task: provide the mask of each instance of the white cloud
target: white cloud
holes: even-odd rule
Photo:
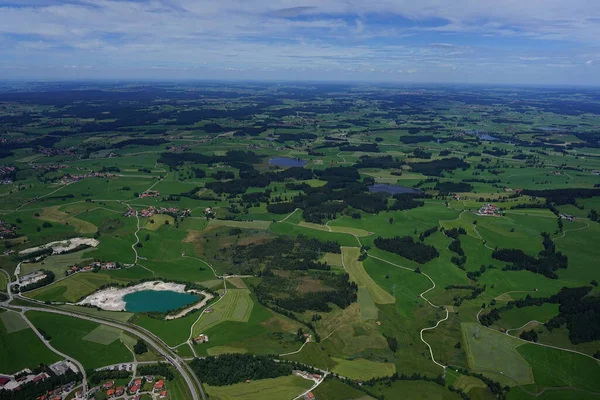
[[[487,67],[533,71],[541,65],[558,69],[590,66],[587,71],[597,67],[592,64],[600,31],[600,20],[589,17],[600,14],[600,3],[583,0],[504,0],[501,6],[494,0],[455,0],[451,2],[439,0],[372,0],[363,2],[340,0],[306,0],[299,5],[291,0],[216,0],[83,0],[62,4],[47,0],[10,0],[15,6],[0,6],[0,65],[16,60],[27,65],[86,65],[98,70],[109,65],[115,68],[210,68],[217,70],[303,71],[308,74],[329,70],[356,73],[396,72],[400,74],[427,74],[433,78],[450,70],[468,74],[488,74]],[[402,16],[413,24],[381,24],[381,17]],[[538,48],[534,43],[538,39],[566,40],[571,44],[554,47],[547,42]],[[419,39],[425,32],[428,39],[424,44]],[[477,38],[477,45],[471,45],[468,38]],[[520,44],[520,38],[530,44]]]

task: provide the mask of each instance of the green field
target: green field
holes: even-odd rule
[[[600,366],[599,361],[577,354],[531,344],[524,344],[516,349],[532,367],[535,382],[538,387],[573,387],[592,392],[600,392],[600,383],[597,378],[600,376]]]
[[[235,228],[268,230],[271,223],[270,221],[239,221],[225,220],[211,219],[208,225],[211,226],[223,226]]]
[[[15,333],[25,329],[29,329],[29,326],[17,312],[12,311],[8,311],[0,314],[0,319],[3,324],[6,331],[9,334]]]
[[[371,390],[376,396],[383,395],[385,399],[392,398],[402,398],[396,396],[410,396],[408,398],[418,400],[428,400],[432,399],[437,400],[460,400],[461,398],[458,394],[452,393],[448,389],[433,382],[419,381],[397,381],[389,386],[378,384]]]
[[[371,400],[374,398],[336,379],[328,379],[319,385],[313,392],[317,399],[330,400]]]
[[[108,283],[116,283],[123,284],[128,282],[129,280],[102,273],[97,273],[88,272],[75,274],[58,282],[26,293],[26,296],[37,300],[44,301],[69,302],[76,302],[95,291],[100,287]]]
[[[273,399],[292,399],[299,395],[312,386],[312,382],[296,376],[288,376],[271,379],[266,379],[255,381],[248,383],[242,383],[226,386],[214,386],[204,385],[206,391],[212,399],[221,400],[233,400],[237,399],[252,400],[261,400],[266,398]]]
[[[96,368],[117,363],[131,361],[133,356],[121,342],[116,340],[107,345],[88,340],[88,334],[100,342],[102,336],[106,337],[114,335],[113,331],[105,335],[107,331],[103,329],[95,332],[101,325],[96,323],[66,316],[41,312],[30,312],[26,315],[36,327],[45,331],[51,338],[50,343],[58,350],[73,357],[83,364],[85,368]]]
[[[82,338],[85,340],[104,345],[109,345],[122,336],[123,331],[119,329],[110,326],[104,325],[100,325]]]
[[[515,381],[521,384],[533,383],[534,377],[530,366],[517,349],[522,343],[522,342],[509,336],[493,330],[483,327],[476,323],[461,323],[463,342],[466,348],[468,363],[470,368],[485,375],[492,374],[493,379],[505,381],[509,384],[513,385]],[[503,379],[502,375],[509,377]]]
[[[38,337],[32,329],[28,328],[8,333],[4,323],[4,316],[7,312],[0,311],[2,318],[2,323],[0,323],[0,348],[2,348],[3,353],[0,359],[0,371],[5,374],[9,374],[17,372],[25,368],[35,368],[39,363],[50,364],[63,358],[47,348],[43,342]]]
[[[353,379],[367,380],[373,378],[390,376],[394,374],[396,371],[395,365],[391,363],[377,362],[371,361],[364,359],[346,360],[334,357],[333,360],[338,364],[333,368],[332,372]]]
[[[355,247],[344,247],[342,250],[342,258],[344,266],[350,277],[360,287],[366,287],[373,301],[378,304],[391,304],[395,302],[395,298],[383,289],[368,275],[363,266],[362,262],[358,261],[358,258],[360,254],[360,249]]]
[[[193,330],[194,336],[198,335],[215,326],[225,321],[229,321],[244,322],[248,321],[254,305],[253,301],[250,297],[250,292],[246,289],[228,289],[226,295],[217,303],[212,306],[214,312],[208,313],[204,313],[198,322],[194,325]]]

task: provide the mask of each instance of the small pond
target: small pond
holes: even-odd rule
[[[406,187],[397,185],[381,184],[375,184],[369,187],[369,192],[385,192],[391,194],[404,194],[408,193],[413,194],[419,194],[423,193],[419,190],[411,187]]]
[[[307,163],[307,161],[301,159],[284,157],[278,157],[270,159],[269,160],[269,164],[278,166],[283,167],[304,167]]]
[[[173,291],[163,291],[146,290],[128,294],[123,297],[123,299],[126,303],[126,311],[131,312],[165,312],[177,309],[200,300],[199,296],[187,293],[181,293]]]

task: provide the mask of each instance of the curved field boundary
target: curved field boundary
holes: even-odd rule
[[[343,266],[350,276],[350,279],[357,283],[359,288],[366,288],[374,302],[380,304],[391,304],[395,303],[395,297],[380,287],[368,274],[364,268],[362,262],[358,261],[360,250],[358,247],[341,247],[342,263]]]
[[[428,347],[432,361],[437,365],[441,367],[445,370],[447,366],[444,365],[435,360],[432,348],[428,342],[424,340],[423,336],[423,332],[428,330],[432,330],[438,327],[440,323],[447,320],[449,316],[449,312],[445,307],[444,309],[446,314],[444,318],[440,319],[434,326],[421,329],[420,334],[420,338],[423,343]],[[419,296],[434,308],[439,309],[444,307],[433,304],[424,295],[435,288],[436,284],[430,276],[425,273],[421,272],[421,276],[422,275],[429,279],[433,286],[431,287],[420,294]],[[415,273],[415,270],[411,268],[405,267],[375,256],[369,255],[369,257],[382,261],[398,268],[404,269]]]

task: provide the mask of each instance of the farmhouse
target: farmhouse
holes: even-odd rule
[[[158,380],[154,385],[154,390],[162,390],[164,387],[164,380],[160,379],[162,380]]]
[[[197,344],[201,343],[205,343],[209,341],[208,336],[204,334],[200,334],[200,335],[193,339],[194,343]]]
[[[156,190],[148,190],[139,195],[140,198],[156,197],[160,196],[160,192]]]

